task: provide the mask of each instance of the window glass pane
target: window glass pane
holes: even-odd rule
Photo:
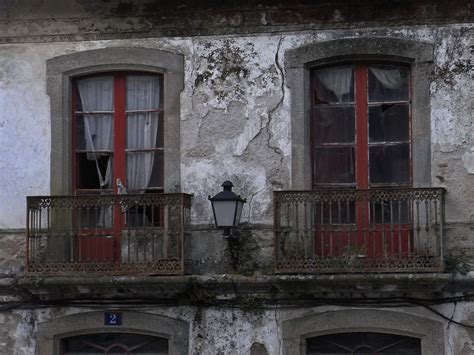
[[[164,159],[163,157],[164,155],[162,151],[157,151],[159,152],[155,152],[154,159],[153,171],[152,172],[149,183],[149,187],[161,188],[164,187]]]
[[[161,77],[156,75],[129,75],[126,79],[126,110],[133,110],[156,109],[161,109],[161,102],[160,98],[161,92]]]
[[[319,148],[315,149],[314,160],[315,164],[314,169],[315,183],[355,183],[355,151],[353,147],[339,147],[335,148],[331,147],[332,148]]]
[[[369,88],[369,102],[407,101],[409,98],[409,71],[408,67],[393,65],[373,65],[369,67],[368,90]]]
[[[82,110],[90,112],[99,111],[113,111],[114,103],[113,91],[114,83],[113,76],[101,76],[99,77],[94,77],[77,80],[77,85],[79,93],[79,99],[81,103]]]
[[[353,66],[338,66],[329,68],[319,69],[313,71],[314,97],[315,104],[336,103],[345,103],[354,102],[354,85]]]
[[[152,206],[132,205],[128,207],[126,213],[126,225],[129,227],[154,227],[163,226],[164,214],[163,208]]]
[[[88,114],[86,115],[76,115],[76,149],[92,151],[105,150],[113,150],[113,114]]]
[[[389,145],[369,147],[370,183],[399,183],[401,184],[409,182],[409,144],[399,144],[397,145]]]
[[[113,225],[113,208],[103,207],[97,207],[93,208],[80,209],[78,214],[76,216],[77,220],[77,224],[82,228],[99,229],[110,229]],[[89,242],[92,242],[92,237],[89,237]],[[85,242],[87,238],[86,236]]]
[[[76,188],[81,189],[112,189],[113,173],[113,161],[111,153],[76,153],[76,167],[77,165],[76,173]]]
[[[129,191],[138,191],[153,187],[163,187],[163,151],[156,151],[154,152],[129,152],[127,155],[127,187]]]
[[[149,149],[159,147],[163,140],[160,139],[162,128],[160,124],[159,114],[157,111],[152,113],[131,113],[127,114],[127,149]]]
[[[395,224],[404,223],[408,223],[411,214],[408,202],[400,199],[395,199],[391,200],[386,200],[382,202],[374,202],[370,204],[370,222],[379,224],[380,223],[388,224],[390,223]]]
[[[330,143],[353,143],[355,139],[355,118],[354,107],[351,106],[347,107],[328,107],[320,106],[315,108],[314,113],[314,127],[315,131],[314,136],[315,144]]]
[[[369,138],[370,142],[408,141],[409,137],[409,109],[408,104],[383,104],[375,106],[369,106]]]
[[[342,200],[338,201],[314,203],[314,217],[316,225],[323,224],[337,225],[338,224],[351,224],[355,223],[355,202],[348,200]]]
[[[161,338],[148,335],[119,333],[102,333],[100,334],[90,334],[77,336],[65,339],[61,341],[62,351],[65,355],[94,354],[143,354],[164,355],[168,354],[168,339]]]
[[[415,355],[421,355],[421,344],[420,339],[411,337],[392,334],[361,332],[354,332],[350,333],[330,334],[307,339],[307,353],[310,355],[327,355],[332,354],[336,355],[347,354],[354,354],[361,355],[370,354]]]

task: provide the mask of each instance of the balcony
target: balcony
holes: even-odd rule
[[[84,275],[111,274],[121,275],[130,274],[136,275],[145,274],[184,274],[183,251],[183,239],[190,226],[190,217],[191,195],[183,194],[142,194],[136,195],[57,196],[27,197],[27,274],[32,275],[43,275],[80,274]]]
[[[443,272],[444,206],[444,188],[401,188],[396,189],[345,190],[283,191],[274,192],[274,227],[275,249],[275,268],[277,273],[325,273],[370,272]]]

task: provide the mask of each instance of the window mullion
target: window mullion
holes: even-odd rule
[[[126,87],[125,74],[117,74],[114,78],[114,183],[115,191],[117,191],[117,179],[120,179],[123,185],[126,186],[126,160],[125,151],[126,145],[126,115],[125,111],[126,101]]]
[[[355,80],[356,126],[356,183],[357,189],[367,189],[369,185],[368,146],[368,87],[367,66],[360,64],[355,66]],[[362,247],[367,246],[368,239],[369,217],[369,207],[367,201],[357,201],[356,206],[357,240],[357,246]]]
[[[355,69],[355,82],[356,88],[355,92],[356,110],[356,157],[357,161],[356,168],[356,183],[358,189],[367,189],[369,185],[368,147],[368,92],[367,65],[357,65]]]
[[[72,169],[71,184],[73,190],[73,194],[76,195],[77,185],[77,178],[78,170],[76,153],[77,145],[76,131],[77,129],[77,117],[76,113],[77,106],[78,92],[77,85],[75,81],[73,81],[72,86],[72,105],[71,110],[72,118],[71,141],[71,147]]]

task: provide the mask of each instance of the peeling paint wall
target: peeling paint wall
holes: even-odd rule
[[[62,55],[107,47],[138,47],[159,49],[185,55],[185,83],[181,98],[181,191],[194,194],[192,213],[193,233],[186,237],[186,270],[191,273],[224,274],[230,270],[226,243],[211,225],[212,217],[207,196],[217,193],[223,180],[232,180],[237,192],[248,199],[243,214],[242,240],[243,246],[241,274],[273,274],[272,191],[291,188],[291,91],[287,88],[283,59],[287,51],[305,45],[343,38],[391,37],[433,43],[435,50],[435,71],[430,74],[431,146],[431,185],[447,188],[446,209],[447,253],[459,256],[474,266],[474,194],[473,39],[473,26],[465,20],[465,9],[459,5],[451,25],[440,17],[434,22],[426,13],[422,23],[404,23],[405,12],[396,13],[388,26],[356,22],[347,7],[304,14],[300,9],[282,14],[272,9],[262,10],[257,14],[235,9],[214,17],[203,14],[182,16],[172,8],[161,18],[142,17],[148,12],[156,14],[153,4],[143,0],[139,5],[118,1],[106,2],[107,11],[97,13],[97,5],[90,1],[77,1],[71,8],[58,1],[22,1],[24,12],[13,6],[11,0],[0,1],[0,275],[3,283],[23,274],[25,258],[24,231],[26,224],[26,195],[50,195],[51,145],[51,117],[50,100],[46,91],[46,60]],[[249,354],[254,343],[254,352],[266,350],[270,354],[282,354],[281,324],[283,320],[347,308],[331,307],[273,308],[267,309],[181,307],[153,308],[145,311],[187,321],[190,326],[190,354]],[[39,323],[92,309],[65,307],[51,309],[19,309],[0,312],[0,354],[34,355],[36,347],[35,335]],[[474,332],[441,318],[427,309],[397,307],[397,312],[413,314],[442,322],[445,330],[445,354],[461,355],[474,353]],[[473,324],[472,303],[451,303],[433,308],[455,321]],[[53,21],[42,18],[42,11],[57,5],[58,18]],[[112,18],[102,21],[89,17],[91,12],[103,19],[110,11],[117,16],[128,15],[127,20]],[[177,33],[164,19],[181,19]],[[211,21],[219,31],[212,36],[206,26]],[[231,28],[241,28],[240,34],[233,33]]]
[[[446,218],[448,222],[468,222],[473,211],[474,191],[474,177],[472,173],[472,152],[474,148],[474,108],[472,99],[474,90],[472,52],[473,48],[472,35],[472,29],[460,28],[459,30],[448,35],[445,29],[439,29],[436,34],[435,41],[437,45],[436,58],[436,70],[431,89],[432,127],[432,164],[433,184],[447,188]]]
[[[258,343],[265,347],[269,354],[282,355],[282,344],[281,323],[286,320],[336,311],[358,309],[329,306],[315,308],[311,307],[290,310],[280,309],[273,309],[258,311],[243,311],[235,309],[199,309],[192,307],[157,309],[146,313],[156,314],[186,321],[190,326],[190,332],[189,355],[200,355],[249,354],[253,344]],[[26,310],[0,313],[0,354],[19,355],[35,355],[36,340],[34,335],[39,323],[56,319],[68,315],[94,311],[94,309],[61,308],[30,311]],[[420,307],[412,308],[398,308],[395,313],[415,315],[425,318],[427,322],[432,321],[441,322],[446,338],[444,355],[469,355],[474,351],[474,331],[444,320],[432,312]],[[455,305],[435,306],[436,310],[458,322],[473,322],[472,313],[468,304],[462,303]],[[381,311],[393,311],[393,309],[381,309]]]
[[[237,191],[248,199],[243,215],[245,222],[272,224],[272,190],[289,188],[291,145],[289,98],[291,94],[286,86],[282,60],[286,50],[307,44],[344,37],[388,36],[435,43],[436,71],[433,76],[431,88],[432,164],[432,185],[446,187],[448,191],[446,211],[448,221],[468,222],[470,217],[470,205],[474,199],[472,165],[473,143],[472,90],[472,65],[470,58],[471,28],[460,25],[439,27],[311,31],[273,35],[195,37],[191,38],[170,38],[8,45],[0,46],[0,59],[3,70],[0,80],[0,132],[2,140],[0,147],[1,182],[0,199],[9,202],[0,204],[0,229],[25,227],[25,195],[49,194],[50,154],[50,130],[49,99],[45,90],[45,63],[47,59],[64,54],[91,49],[115,46],[129,46],[155,48],[185,54],[185,86],[181,100],[181,141],[182,191],[194,193],[193,224],[209,224],[211,219],[207,195],[219,191],[222,181],[229,179],[233,181]]]

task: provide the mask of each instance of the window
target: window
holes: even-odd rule
[[[154,49],[138,48],[103,48],[56,57],[47,61],[47,90],[51,100],[51,195],[70,196],[63,199],[65,205],[75,205],[73,210],[58,212],[71,214],[56,217],[58,228],[72,231],[48,243],[48,253],[53,260],[65,260],[79,264],[85,262],[104,262],[114,268],[122,261],[141,263],[152,260],[158,263],[181,255],[181,243],[162,238],[156,241],[154,236],[165,233],[163,229],[180,225],[168,222],[178,217],[155,199],[140,198],[136,202],[132,197],[119,199],[107,195],[121,192],[136,193],[161,192],[172,193],[181,191],[180,172],[180,93],[184,86],[184,59],[182,55]],[[101,195],[100,198],[88,198],[92,195]]]
[[[354,187],[360,189],[378,186],[383,187],[403,186],[407,187],[411,185],[410,163],[410,89],[409,70],[407,66],[391,64],[353,64],[314,69],[311,74],[312,92],[312,116],[311,120],[312,132],[313,188],[328,187]]]
[[[104,312],[98,312],[81,312],[51,319],[51,320],[38,323],[36,338],[37,349],[36,354],[41,355],[86,354],[127,354],[126,347],[130,354],[187,354],[189,349],[189,333],[190,327],[189,323],[179,319],[141,312],[122,311],[122,326],[113,329],[109,326],[104,326]],[[102,348],[108,348],[108,352]]]
[[[425,245],[413,222],[424,215],[418,211],[419,203],[407,198],[414,188],[428,188],[431,184],[430,123],[429,92],[430,78],[433,68],[433,45],[400,39],[370,37],[366,38],[350,38],[311,44],[287,51],[285,57],[287,80],[291,95],[292,164],[291,169],[291,189],[307,191],[313,190],[310,209],[301,222],[315,230],[305,241],[304,250],[316,260],[334,261],[330,268],[340,270],[342,265],[352,268],[370,269],[369,265],[385,265],[387,260],[400,260],[402,265],[407,258],[417,257],[415,253]],[[314,263],[325,269],[324,263]]]
[[[63,339],[61,342],[61,355],[71,355],[92,354],[97,355],[104,354],[142,354],[165,355],[169,354],[168,349],[168,340],[164,338],[160,338],[148,335],[128,333],[100,333],[94,334],[81,335]]]
[[[68,54],[47,60],[47,90],[51,100],[51,195],[70,195],[83,190],[111,190],[113,186],[108,186],[114,179],[123,177],[123,181],[129,179],[127,188],[138,191],[160,188],[165,192],[179,192],[181,188],[180,175],[180,93],[184,86],[184,57],[180,54],[145,48],[105,48]],[[102,144],[108,149],[91,154],[91,140],[88,147],[85,133],[81,136],[80,130],[86,129],[84,121],[95,122],[92,117],[108,113],[100,112],[99,108],[114,109],[118,115],[124,115],[124,110],[139,110],[134,113],[146,121],[144,107],[153,107],[154,113],[148,112],[153,116],[158,116],[163,129],[157,128],[156,144],[155,151],[148,150],[150,144],[138,146],[132,141],[129,147],[113,151],[116,147],[115,141],[103,141],[96,135],[97,144]],[[86,106],[101,103],[102,107],[93,107],[87,117],[78,113],[89,107],[72,107],[74,103],[81,103],[79,90],[74,90],[81,81],[87,79],[90,85],[103,85],[103,90],[109,92],[107,108],[106,98],[88,100],[84,97]],[[144,81],[150,80],[149,86],[155,85],[155,95],[153,103],[135,102],[138,106],[126,108],[126,95],[123,91],[127,81],[135,80],[135,84],[130,85],[145,87]],[[122,132],[119,144],[126,145],[127,117],[117,118],[121,125],[112,127],[116,123],[104,117],[99,132],[109,124],[116,134],[118,129]],[[135,162],[144,168],[151,165],[150,158],[153,154],[153,168],[148,172],[150,185],[142,189],[148,178],[147,174],[141,178],[126,171],[127,157],[129,166]],[[77,112],[78,126],[74,128],[73,111]],[[115,87],[122,75],[122,92]],[[123,105],[116,108],[111,106],[112,102]],[[114,100],[116,95],[122,95],[122,100]],[[123,169],[118,177],[116,169]],[[129,185],[135,179],[137,186]],[[128,100],[134,100],[131,92]],[[156,139],[150,135],[149,140]],[[114,84],[114,88],[106,88]],[[148,90],[148,96],[153,92]],[[93,154],[97,159],[91,159]],[[75,135],[70,134],[75,131]]]
[[[73,118],[72,122],[73,134],[73,186],[75,195],[125,193],[138,194],[148,192],[163,192],[163,182],[164,140],[162,75],[158,74],[114,72],[110,73],[78,78],[73,82]],[[91,208],[82,208],[75,216],[76,222],[81,228],[77,257],[82,260],[107,261],[114,260],[114,245],[121,245],[121,231],[123,227],[162,227],[163,210],[156,206],[146,205],[137,202],[137,205],[120,206],[116,204],[109,207]],[[120,259],[117,253],[115,260]]]
[[[295,355],[310,354],[417,354],[425,355],[444,354],[444,329],[443,324],[430,318],[399,312],[374,309],[342,309],[334,311],[324,311],[320,313],[312,313],[300,318],[289,319],[282,322],[282,339],[283,353]],[[345,351],[333,343],[343,346]],[[389,345],[393,347],[384,349],[384,347]],[[394,343],[400,341],[399,345]]]
[[[364,189],[386,187],[406,188],[411,186],[410,157],[411,138],[410,125],[410,74],[408,66],[391,63],[354,63],[312,69],[311,74],[311,113],[312,173],[313,189],[329,188],[336,189]],[[367,257],[408,256],[413,249],[413,238],[410,223],[411,215],[407,200],[383,197],[364,202],[335,196],[342,193],[334,190],[330,202],[323,201],[315,204],[315,218],[316,226],[315,243],[316,253],[321,256],[342,254],[348,256]]]
[[[307,355],[328,355],[333,354],[341,355],[345,354],[360,355],[377,355],[388,354],[421,355],[421,345],[419,339],[410,337],[391,334],[363,332],[355,332],[351,333],[347,333],[331,334],[307,339]]]
[[[73,143],[74,147],[73,162],[73,184],[75,194],[92,193],[108,193],[128,191],[134,193],[163,191],[163,138],[163,103],[162,76],[137,73],[110,73],[110,74],[81,78],[74,81],[73,96]]]
[[[396,69],[402,70],[401,74],[411,77],[411,87],[405,85],[405,95],[396,106],[382,106],[374,109],[373,116],[389,108],[385,114],[402,114],[402,103],[411,100],[409,111],[412,137],[402,143],[399,136],[387,137],[380,136],[388,125],[394,123],[389,119],[385,127],[372,125],[374,131],[366,133],[368,137],[372,137],[371,152],[367,149],[367,168],[371,157],[373,170],[364,174],[368,178],[370,172],[372,185],[388,186],[392,184],[404,184],[415,187],[431,187],[430,118],[430,77],[434,69],[433,44],[386,37],[371,37],[369,38],[349,38],[311,44],[287,51],[285,55],[285,66],[287,82],[291,95],[291,135],[292,147],[291,188],[298,190],[311,190],[315,182],[319,184],[328,184],[334,175],[338,175],[338,184],[357,184],[356,160],[353,160],[354,171],[350,172],[351,159],[356,159],[356,147],[354,142],[353,151],[349,150],[348,137],[334,136],[335,133],[353,134],[349,131],[339,132],[327,132],[327,139],[333,140],[338,139],[339,143],[346,143],[345,147],[326,149],[326,163],[330,156],[344,162],[337,170],[328,166],[318,181],[313,181],[314,172],[311,133],[312,111],[315,105],[314,98],[311,94],[315,68],[325,69],[329,72],[331,68],[340,74],[344,63],[366,63],[368,80],[376,85],[369,88],[374,95],[382,94],[385,99],[375,96],[369,98],[368,105],[388,98],[388,103],[393,104],[396,97],[389,97],[397,91],[384,89],[371,68],[386,70]],[[354,66],[352,70],[354,83],[353,92],[346,92],[340,98],[332,98],[334,106],[339,102],[347,104],[351,94],[357,106],[357,78],[362,70]],[[346,108],[338,111],[344,123],[351,106],[346,104]],[[411,157],[407,161],[407,142],[411,138],[411,149],[408,153]],[[393,157],[387,167],[384,157]],[[345,83],[341,82],[336,84],[342,87]],[[318,163],[325,164],[324,158]],[[363,184],[369,186],[369,180]],[[407,162],[412,165],[407,169]],[[364,181],[360,181],[359,189]],[[338,71],[334,65],[340,67]],[[320,109],[324,111],[322,103]],[[397,142],[401,144],[389,144]]]

